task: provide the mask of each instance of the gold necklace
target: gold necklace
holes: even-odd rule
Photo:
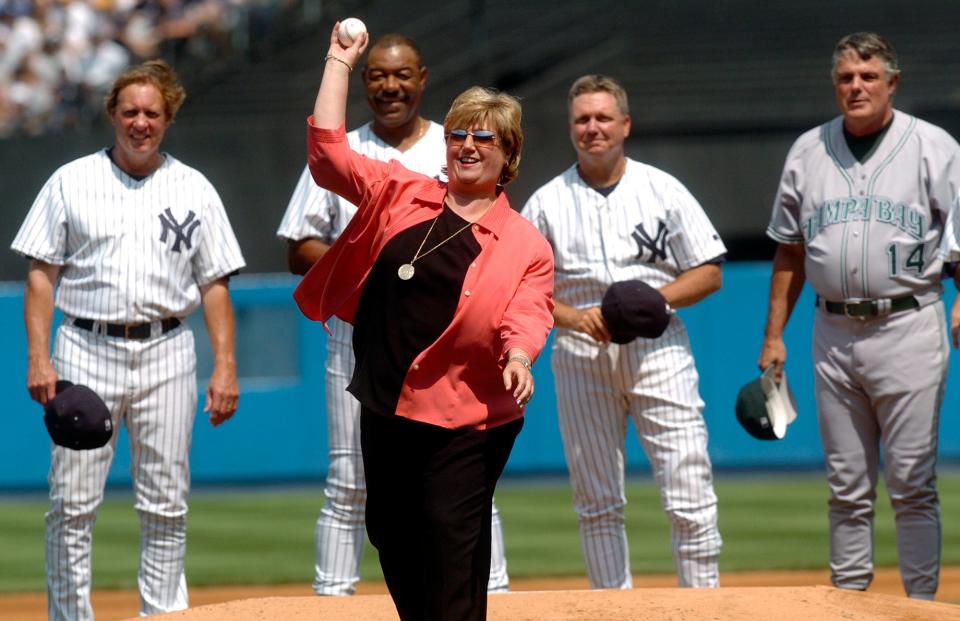
[[[409,263],[402,264],[398,269],[398,277],[402,280],[410,280],[415,273],[414,262],[426,256],[456,236],[474,223],[468,221],[465,225],[449,236],[425,252],[421,252],[435,225],[440,216],[438,215],[433,221],[430,226],[416,253]]]

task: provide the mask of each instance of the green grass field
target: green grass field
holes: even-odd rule
[[[314,522],[321,504],[320,486],[315,489],[236,491],[196,491],[191,498],[187,559],[189,580],[192,585],[278,583],[308,583],[312,579]],[[724,542],[721,571],[817,568],[825,566],[827,558],[826,486],[821,474],[786,475],[763,477],[719,474],[716,487],[720,502],[720,527]],[[585,574],[569,487],[564,480],[507,480],[502,483],[496,496],[503,518],[510,574],[513,578]],[[8,499],[0,501],[0,592],[44,590],[43,515],[47,505],[43,499]],[[128,494],[112,492],[101,509],[94,534],[94,581],[97,588],[135,588],[139,525]],[[643,479],[630,481],[628,492],[627,521],[633,571],[640,573],[668,573],[673,571],[667,524],[655,485]],[[943,564],[960,564],[960,474],[941,475],[940,486],[943,521]],[[881,489],[876,522],[876,565],[889,566],[896,563],[892,515],[885,494]],[[368,548],[362,571],[364,579],[380,578],[375,552]]]

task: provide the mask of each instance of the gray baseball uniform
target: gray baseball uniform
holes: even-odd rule
[[[329,467],[324,490],[326,500],[316,523],[316,557],[314,589],[320,595],[348,595],[355,592],[364,545],[366,493],[360,444],[360,404],[345,390],[353,374],[354,360],[351,326],[335,317],[327,321],[332,333],[327,338],[326,385],[326,406],[328,427]],[[305,166],[277,232],[280,238],[290,240],[314,238],[332,245],[356,212],[356,205],[316,185]],[[442,168],[446,165],[443,126],[431,122],[428,130],[421,139],[410,148],[401,152],[377,137],[370,122],[348,133],[347,138],[352,149],[368,157],[382,161],[397,160],[411,170],[444,178]],[[492,541],[491,568],[488,591],[506,591],[509,584],[499,512],[494,504],[492,518]]]
[[[943,258],[957,248],[956,234],[944,237],[944,225],[956,203],[960,172],[960,147],[944,130],[897,110],[890,126],[872,154],[862,163],[853,156],[843,135],[843,116],[802,134],[787,156],[767,235],[783,244],[805,244],[805,274],[818,297],[813,347],[817,407],[830,487],[831,569],[835,586],[865,589],[873,578],[872,527],[878,466],[882,456],[885,481],[895,513],[900,569],[906,592],[915,597],[932,597],[937,588],[940,558],[940,522],[935,470],[939,416],[949,357],[944,309],[940,301]],[[874,309],[868,317],[851,317],[864,309]]]
[[[710,587],[719,585],[718,558],[722,542],[717,526],[717,510],[697,373],[685,328],[680,318],[674,315],[665,333],[658,339],[638,339],[626,345],[599,344],[585,334],[561,327],[556,334],[551,359],[556,381],[559,420],[589,578],[593,588],[631,588],[632,581],[624,519],[624,453],[628,418],[632,418],[661,490],[662,503],[670,520],[673,551],[680,586]],[[598,307],[610,283],[639,278],[656,289],[674,280],[683,272],[723,255],[727,251],[696,199],[674,178],[663,171],[627,158],[625,174],[608,197],[585,184],[574,165],[536,191],[522,211],[551,243],[555,256],[555,300],[577,308]]]
[[[64,165],[50,177],[34,203],[11,246],[15,252],[61,267],[55,305],[65,314],[54,344],[52,361],[60,378],[89,386],[101,396],[112,413],[115,426],[122,422],[129,432],[136,509],[140,517],[141,541],[139,576],[142,614],[154,614],[188,607],[184,569],[187,499],[190,483],[188,456],[197,404],[196,365],[193,334],[185,324],[169,321],[186,317],[201,304],[200,286],[235,272],[245,264],[217,192],[201,174],[167,154],[164,163],[148,177],[138,180],[118,169],[104,150]],[[50,501],[45,537],[49,619],[90,620],[91,531],[116,447],[116,435],[101,449],[78,452],[51,444]],[[150,336],[138,339],[107,335],[107,324],[136,324],[151,323]]]

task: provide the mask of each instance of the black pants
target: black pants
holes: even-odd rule
[[[523,423],[522,419],[488,430],[448,429],[392,416],[383,416],[361,408],[361,441],[367,488],[366,528],[370,541],[378,551],[385,580],[402,621],[481,621],[486,618],[487,592],[490,564],[492,501],[496,484]]]

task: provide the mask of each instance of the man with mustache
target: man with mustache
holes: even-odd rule
[[[325,487],[325,503],[316,524],[316,557],[314,590],[319,595],[350,595],[355,592],[365,535],[366,488],[360,444],[360,404],[346,389],[354,370],[351,326],[335,317],[328,322],[332,332],[327,339],[326,407],[328,426],[329,464]],[[346,135],[351,148],[371,158],[383,161],[396,160],[412,171],[444,178],[445,146],[443,126],[422,117],[419,110],[428,75],[418,46],[405,35],[390,33],[382,36],[371,45],[361,77],[374,119]],[[356,206],[317,185],[305,167],[276,234],[287,241],[289,270],[295,274],[305,274],[333,243],[356,212]],[[494,505],[492,517],[492,551],[488,592],[507,591],[508,580],[499,512]]]
[[[799,136],[787,157],[766,234],[779,243],[773,263],[767,322],[758,365],[764,369],[772,365],[779,378],[787,356],[782,333],[806,279],[818,296],[812,342],[817,410],[829,484],[830,566],[834,586],[865,591],[873,579],[873,515],[880,461],[895,518],[901,577],[908,597],[932,600],[938,588],[941,532],[935,470],[940,406],[943,398],[949,351],[941,282],[944,262],[960,260],[960,222],[957,204],[960,175],[960,146],[946,131],[893,108],[892,101],[899,82],[898,56],[888,41],[876,33],[858,32],[843,37],[834,48],[832,76],[840,116]],[[949,319],[955,347],[960,329],[960,302]]]

